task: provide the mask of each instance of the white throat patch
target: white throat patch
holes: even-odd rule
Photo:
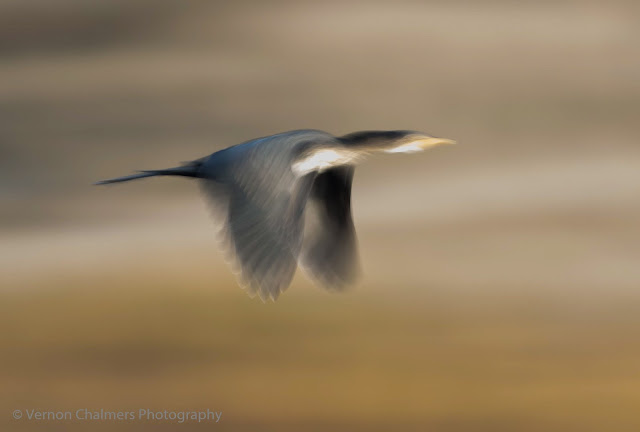
[[[425,149],[420,145],[422,142],[422,140],[417,140],[403,144],[391,149],[385,150],[385,153],[413,153],[422,151]]]
[[[301,176],[313,171],[322,171],[337,166],[348,164],[355,161],[359,157],[359,153],[343,149],[318,149],[310,154],[310,155],[294,163],[292,169],[295,174]]]
[[[400,145],[390,149],[384,150],[386,154],[387,153],[412,153],[419,152],[432,147],[445,144],[455,144],[455,141],[449,139],[432,137],[426,138],[420,138]]]

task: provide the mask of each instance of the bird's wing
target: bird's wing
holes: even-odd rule
[[[203,188],[214,208],[214,218],[218,219],[224,244],[239,271],[241,281],[250,295],[257,294],[264,300],[268,298],[275,300],[288,286],[293,278],[302,244],[305,206],[315,178],[315,171],[303,176],[296,175],[291,168],[295,153],[290,151],[297,141],[292,139],[285,141],[262,142],[260,146],[250,147],[245,154],[233,161],[227,175],[220,181],[202,180]]]
[[[274,300],[288,287],[294,275],[301,247],[304,218],[304,209],[314,176],[312,173],[297,181],[290,194],[269,205],[262,205],[239,186],[226,187],[209,180],[204,181],[204,189],[214,205],[214,212],[221,228],[219,237],[230,261],[234,263],[242,284],[251,296],[257,294],[264,300],[270,298]]]
[[[356,281],[359,273],[359,262],[357,250],[357,240],[351,212],[351,189],[354,172],[354,166],[343,166],[330,169],[317,175],[311,191],[307,216],[308,226],[306,232],[300,260],[301,267],[314,279],[328,289],[340,291]]]

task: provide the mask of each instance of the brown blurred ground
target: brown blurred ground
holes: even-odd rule
[[[155,1],[3,0],[0,4],[0,298],[2,383],[0,423],[2,430],[188,429],[199,425],[29,422],[10,419],[13,409],[184,409],[207,408],[223,411],[222,430],[413,430],[638,431],[637,407],[640,403],[640,228],[640,128],[640,72],[638,8],[632,1],[507,2],[255,2]],[[246,298],[215,248],[211,223],[194,184],[169,178],[98,189],[91,182],[139,169],[170,166],[259,135],[307,127],[342,133],[360,129],[418,129],[459,140],[460,146],[417,155],[375,158],[357,169],[353,201],[365,275],[360,287],[344,295],[327,295],[299,277],[276,305]]]

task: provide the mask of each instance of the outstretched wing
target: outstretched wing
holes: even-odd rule
[[[301,176],[293,172],[291,167],[296,156],[295,147],[311,140],[327,139],[326,134],[318,136],[315,132],[298,132],[294,134],[268,137],[229,149],[237,155],[227,153],[223,172],[216,172],[215,179],[202,179],[203,190],[214,207],[214,215],[221,229],[221,238],[240,275],[240,279],[250,295],[258,294],[263,300],[270,298],[274,300],[288,287],[294,275],[302,245],[305,207],[316,175],[315,171]]]
[[[270,298],[274,300],[289,286],[296,270],[298,256],[301,250],[304,219],[304,209],[313,180],[314,175],[310,174],[297,181],[290,193],[279,198],[277,203],[270,205],[260,205],[260,201],[254,199],[240,187],[216,184],[210,180],[204,180],[204,190],[214,203],[220,226],[220,237],[230,259],[234,262],[242,284],[251,296],[257,294],[264,300]]]
[[[330,169],[316,176],[311,192],[307,218],[309,225],[304,241],[303,250],[301,256],[301,266],[311,277],[319,282],[328,289],[340,290],[355,282],[359,273],[359,262],[357,250],[357,240],[351,212],[351,189],[354,172],[354,166],[343,166]]]

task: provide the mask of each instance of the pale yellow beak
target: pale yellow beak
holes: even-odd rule
[[[443,138],[430,137],[426,138],[417,140],[417,144],[423,149],[425,149],[441,145],[453,145],[457,142],[454,140]]]
[[[413,153],[423,151],[426,149],[431,148],[435,146],[449,144],[447,145],[457,144],[454,140],[443,138],[439,138],[422,135],[417,135],[410,141],[392,148],[384,150],[387,153]]]

